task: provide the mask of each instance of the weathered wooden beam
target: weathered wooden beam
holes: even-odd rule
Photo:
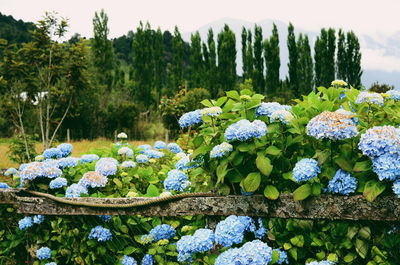
[[[396,221],[400,221],[400,200],[395,196],[380,196],[373,202],[368,202],[361,195],[347,196],[323,195],[311,198],[301,202],[294,201],[291,194],[282,194],[278,200],[272,201],[261,195],[249,196],[231,196],[186,198],[176,201],[171,201],[144,207],[119,209],[115,208],[95,208],[69,205],[55,202],[47,198],[33,197],[26,197],[18,189],[13,196],[8,192],[0,193],[0,204],[7,202],[17,205],[19,213],[28,214],[59,215],[132,215],[155,216],[177,216],[201,214],[211,216],[246,215],[251,216],[308,219],[355,220]],[[84,201],[94,203],[101,203],[122,204],[151,199],[152,198],[68,198],[72,201]]]

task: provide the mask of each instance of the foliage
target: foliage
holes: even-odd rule
[[[387,84],[379,84],[379,82],[374,82],[368,90],[372,92],[382,93],[386,93],[387,91],[395,89],[394,88],[394,86],[391,86]]]
[[[26,138],[29,152],[29,157],[27,157],[27,153],[25,146],[25,142],[22,136],[18,135],[13,139],[12,140],[9,147],[8,156],[11,161],[18,163],[24,163],[29,162],[31,158],[36,156],[35,147],[35,142],[32,136],[26,135]]]

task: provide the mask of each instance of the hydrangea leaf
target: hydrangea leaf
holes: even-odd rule
[[[243,189],[247,192],[252,192],[256,191],[259,187],[261,182],[261,176],[259,173],[255,172],[248,174],[246,178],[242,180],[241,185]]]
[[[377,196],[379,196],[385,189],[386,188],[384,183],[373,180],[369,180],[365,185],[363,195],[369,202],[371,202],[375,200]]]
[[[303,200],[310,196],[312,192],[312,189],[310,184],[304,184],[298,188],[293,192],[293,196],[294,200],[299,201]]]
[[[265,153],[273,156],[277,156],[281,154],[281,151],[278,147],[274,146],[272,146],[272,145],[268,147],[265,151]]]
[[[268,176],[271,174],[273,167],[269,158],[262,155],[258,155],[256,159],[256,165],[260,172],[266,176]]]
[[[271,200],[275,200],[279,198],[279,192],[277,188],[275,186],[271,185],[267,185],[264,190],[264,196],[269,199]]]

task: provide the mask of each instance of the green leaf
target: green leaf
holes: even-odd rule
[[[260,172],[266,176],[268,176],[271,174],[273,167],[269,158],[262,155],[258,155],[256,159],[256,165]]]
[[[160,194],[158,189],[155,185],[151,184],[150,184],[147,189],[146,194],[146,196],[151,197],[156,197],[160,195],[158,194]]]
[[[273,264],[274,264],[279,261],[280,257],[279,251],[278,253],[276,250],[273,250],[272,253],[272,259],[270,263]]]
[[[362,227],[358,232],[358,236],[364,239],[369,240],[371,239],[371,230],[370,228],[365,226],[366,227]]]
[[[265,153],[273,156],[277,156],[281,154],[281,150],[275,146],[272,146],[272,145],[268,147],[265,151]]]
[[[315,196],[319,196],[321,193],[322,188],[322,184],[320,183],[312,183],[312,194]]]
[[[368,253],[368,248],[369,248],[367,243],[366,242],[362,240],[357,238],[355,244],[355,248],[357,253],[364,259],[365,259]]]
[[[116,185],[117,187],[121,189],[123,185],[121,181],[117,178],[114,178],[113,181]]]
[[[345,171],[350,172],[352,171],[353,167],[350,160],[343,157],[336,157],[335,156],[334,161],[339,167]]]
[[[346,263],[349,263],[353,261],[357,258],[357,255],[354,253],[350,253],[346,255],[343,259]]]
[[[200,102],[202,105],[203,105],[207,107],[213,107],[213,105],[210,100],[206,99]]]
[[[235,90],[230,91],[226,92],[226,95],[230,98],[238,100],[240,100],[240,96],[238,92]]]
[[[257,190],[260,185],[261,181],[261,177],[260,173],[254,172],[249,174],[248,174],[246,178],[242,180],[241,185],[243,189],[247,192],[253,192]]]
[[[362,172],[367,171],[371,169],[371,164],[370,160],[365,161],[357,162],[356,162],[353,168],[353,171],[356,172]]]
[[[312,194],[312,190],[311,185],[307,183],[308,184],[305,184],[296,189],[293,193],[293,196],[294,200],[299,201],[303,200],[310,196]]]
[[[363,196],[370,202],[374,201],[376,198],[378,196],[384,191],[386,187],[385,186],[382,182],[373,180],[369,180],[365,185]]]
[[[275,200],[279,198],[279,192],[277,188],[275,186],[271,185],[267,185],[264,190],[264,196],[269,199],[271,200]]]
[[[302,235],[298,235],[290,239],[290,241],[292,244],[293,245],[299,247],[303,247],[304,245],[304,236]]]
[[[124,250],[124,254],[126,255],[129,255],[135,252],[136,249],[134,247],[130,246],[128,248],[127,246]]]
[[[229,170],[227,170],[228,164],[226,160],[225,162],[221,162],[216,169],[217,179],[217,184],[225,182],[224,181],[224,179]]]

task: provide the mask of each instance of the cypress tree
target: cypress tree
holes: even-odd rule
[[[363,72],[361,66],[361,56],[359,40],[358,39],[354,32],[351,31],[347,33],[347,48],[346,52],[347,64],[348,67],[346,73],[347,71],[347,80],[349,84],[357,88],[361,87],[361,77]]]
[[[346,40],[345,33],[340,29],[338,33],[338,42],[337,47],[338,45],[337,54],[337,78],[340,79],[347,81],[347,65],[346,58],[347,60],[346,49]]]
[[[153,55],[154,69],[154,88],[156,91],[157,99],[157,103],[160,100],[164,81],[164,56],[163,39],[163,35],[160,29],[161,28],[158,28],[155,34],[154,41]]]
[[[266,69],[266,87],[265,94],[274,94],[279,89],[280,85],[280,57],[279,38],[279,34],[277,28],[275,24],[273,24],[272,34],[269,39],[264,40],[264,53]]]
[[[310,93],[313,89],[313,63],[311,53],[311,49],[309,44],[309,40],[307,35],[300,34],[298,40],[297,44],[299,53],[299,90],[301,95]]]
[[[289,73],[289,86],[295,97],[296,97],[300,96],[299,91],[298,70],[299,72],[298,65],[298,53],[295,34],[293,25],[289,22],[288,31],[287,43],[289,55],[288,71]]]
[[[171,93],[172,92],[178,91],[182,84],[183,84],[184,66],[184,44],[181,35],[177,26],[175,26],[174,35],[173,34],[172,45],[172,58],[170,68],[170,74],[169,81]]]
[[[242,29],[241,39],[242,49],[242,68],[243,72],[242,77],[244,81],[247,77],[248,73],[248,69],[247,62],[248,62],[247,57],[247,30],[244,26]]]
[[[213,30],[210,28],[208,32],[207,40],[208,48],[209,61],[208,68],[208,78],[209,76],[208,82],[209,80],[208,86],[210,90],[212,97],[217,97],[218,93],[218,81],[217,83],[218,78],[217,63],[216,44],[215,43]]]
[[[224,28],[218,35],[218,45],[217,49],[218,55],[218,70],[219,86],[223,91],[227,91],[233,89],[235,85],[237,76],[236,75],[236,42],[235,35],[228,25],[225,24]]]
[[[315,52],[314,58],[315,64],[315,85],[328,87],[335,78],[335,59],[336,41],[335,30],[331,28],[327,30],[322,28],[320,36],[318,36],[314,46]]]
[[[203,58],[201,42],[201,38],[199,32],[196,32],[195,34],[191,36],[190,57],[190,86],[193,87],[202,87],[203,85],[204,72],[203,69],[204,65],[203,64]]]
[[[247,32],[247,47],[246,54],[247,68],[246,79],[251,79],[253,78],[254,68],[253,48],[253,46],[252,34],[250,30],[249,29]]]
[[[264,62],[262,52],[263,54],[263,37],[262,28],[259,26],[255,25],[254,30],[254,58],[253,63],[254,67],[253,72],[253,84],[256,91],[260,93],[265,93],[264,67]]]

